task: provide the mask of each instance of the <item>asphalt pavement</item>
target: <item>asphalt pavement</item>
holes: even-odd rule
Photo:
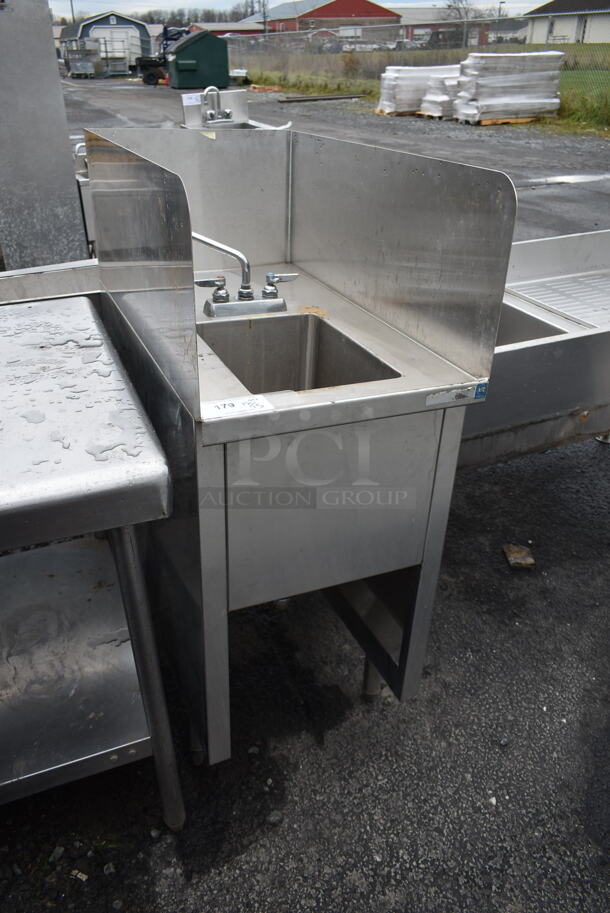
[[[592,441],[486,468],[461,470],[457,477],[425,669],[418,698],[401,705],[385,690],[375,703],[361,701],[362,655],[320,593],[233,613],[231,620],[233,759],[214,768],[192,768],[185,745],[185,716],[170,694],[189,820],[181,835],[164,830],[151,761],[140,762],[0,808],[0,893],[3,913],[36,913],[52,909],[97,913],[483,913],[603,913],[610,908],[608,872],[608,616],[610,524],[610,446]],[[289,118],[318,132],[340,131],[367,142],[375,129],[383,132],[383,144],[504,168],[518,183],[555,174],[603,174],[610,145],[594,137],[552,137],[533,128],[460,128],[408,118],[384,119],[341,103],[336,108],[284,106],[270,100],[253,104],[253,118],[278,122]],[[65,87],[71,131],[120,123],[169,127],[179,119],[179,101],[171,89],[94,83]],[[520,229],[523,237],[609,227],[607,178],[588,184],[589,204],[580,200],[575,183],[521,192]],[[501,548],[507,542],[530,546],[537,564],[530,570],[510,569]]]

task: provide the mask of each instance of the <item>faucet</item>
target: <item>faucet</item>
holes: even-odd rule
[[[221,109],[221,95],[219,89],[215,86],[208,86],[203,93],[202,98],[202,105],[205,111],[206,120],[210,121],[219,120],[230,120],[233,112],[229,109]],[[213,93],[214,97],[212,107],[208,109],[208,97]]]
[[[220,90],[215,86],[208,86],[205,90],[202,97],[202,101],[206,109],[206,113],[207,119],[215,119],[220,112]],[[211,93],[214,93],[214,98],[213,107],[209,109],[207,108],[208,98]]]
[[[221,243],[192,231],[192,238],[210,247],[233,257],[240,263],[242,274],[242,278],[240,287],[238,291],[238,299],[245,301],[253,300],[254,296],[251,284],[251,269],[249,261],[244,254],[239,251]]]
[[[249,261],[244,253],[196,232],[191,232],[192,238],[212,248],[235,258],[240,263],[242,275],[236,301],[231,301],[226,285],[225,276],[195,279],[195,286],[214,289],[211,299],[205,300],[204,313],[208,316],[213,317],[221,315],[232,316],[247,314],[264,314],[288,310],[285,299],[279,297],[276,283],[291,281],[299,277],[297,273],[288,273],[280,274],[273,272],[268,272],[265,277],[266,281],[259,298],[255,299],[251,283],[251,269]]]

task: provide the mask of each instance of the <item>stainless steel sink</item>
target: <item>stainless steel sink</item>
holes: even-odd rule
[[[504,302],[501,311],[496,346],[510,345],[535,339],[539,339],[563,334],[567,331],[538,317],[525,312]]]
[[[326,321],[315,315],[308,314],[247,318],[222,321],[216,320],[199,325],[199,331],[203,339],[247,389],[254,394],[270,393],[283,390],[304,390],[368,382],[399,377],[399,373]]]
[[[383,599],[353,589],[341,594],[340,612],[374,664],[400,698],[413,696],[421,673],[465,408],[486,395],[513,228],[515,194],[508,178],[490,171],[309,134],[218,128],[212,142],[203,129],[175,131],[116,128],[86,137],[98,236],[98,255],[105,290],[100,305],[140,386],[169,459],[174,487],[174,516],[151,531],[150,558],[159,569],[158,608],[190,711],[195,748],[205,747],[210,764],[230,757],[228,613],[315,589],[333,590],[384,574]],[[208,287],[192,284],[224,276],[231,299],[235,296],[236,269],[227,246],[248,256],[252,292],[257,296],[269,272],[300,274],[287,293],[285,313],[212,317],[205,309]],[[219,243],[192,249],[193,233]]]
[[[513,243],[487,402],[467,413],[460,456],[461,465],[485,465],[604,433],[610,426],[610,392],[608,366],[610,358],[610,230]]]

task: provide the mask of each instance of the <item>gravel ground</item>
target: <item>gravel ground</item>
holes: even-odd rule
[[[189,820],[180,836],[164,831],[151,762],[141,762],[0,808],[0,890],[3,913],[30,913],[50,909],[97,913],[120,909],[134,913],[255,913],[339,911],[346,913],[604,913],[609,908],[608,857],[607,650],[610,447],[590,442],[484,469],[460,471],[457,480],[426,667],[418,699],[401,705],[387,692],[373,705],[360,701],[361,655],[319,593],[292,599],[286,607],[264,606],[234,614],[231,629],[234,759],[215,768],[190,768],[182,738],[185,722],[179,707],[173,706]],[[511,571],[500,548],[505,542],[530,543],[538,565],[532,571]]]
[[[360,700],[361,654],[319,593],[236,613],[231,617],[231,648],[234,757],[215,768],[191,768],[184,740],[185,717],[173,695],[171,701],[189,820],[181,835],[170,834],[162,826],[152,764],[149,760],[0,807],[0,892],[3,913],[37,913],[52,909],[96,913],[416,913],[603,913],[610,908],[607,745],[610,447],[589,442],[483,469],[458,472],[426,665],[418,699],[401,705],[387,692],[370,705]],[[556,138],[521,129],[497,134],[469,130],[456,141],[449,125],[356,115],[351,107],[344,117],[362,117],[362,131],[378,127],[393,143],[392,131],[405,130],[421,152],[429,135],[448,143],[483,143],[492,158],[521,143],[523,178],[538,164],[540,176],[552,151],[552,174],[568,168],[601,169],[602,140]],[[131,123],[136,112],[127,89],[93,85],[67,89],[71,126],[117,121],[112,105]],[[500,547],[507,542],[530,544],[537,562],[535,570],[510,570]],[[149,97],[176,106],[175,94],[142,88],[138,95],[141,117],[173,122],[161,104],[154,112]],[[311,124],[340,117],[311,105]],[[550,195],[541,211],[551,226],[558,198]],[[263,119],[268,100],[252,116]]]

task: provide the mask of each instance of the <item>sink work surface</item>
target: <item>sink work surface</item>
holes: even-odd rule
[[[277,314],[213,318],[202,315],[208,289],[196,289],[199,375],[204,434],[211,443],[230,439],[246,419],[251,432],[265,434],[281,420],[283,430],[289,430],[295,421],[299,428],[419,411],[449,404],[462,405],[477,398],[477,386],[481,381],[299,269],[298,265],[281,263],[253,269],[255,287],[263,283],[266,271],[284,272],[297,269],[300,278],[286,287],[287,311]],[[237,275],[228,279],[229,287],[237,283]],[[220,405],[237,401],[237,408]],[[214,273],[203,272],[197,275],[206,278]],[[211,410],[218,406],[218,416]]]

